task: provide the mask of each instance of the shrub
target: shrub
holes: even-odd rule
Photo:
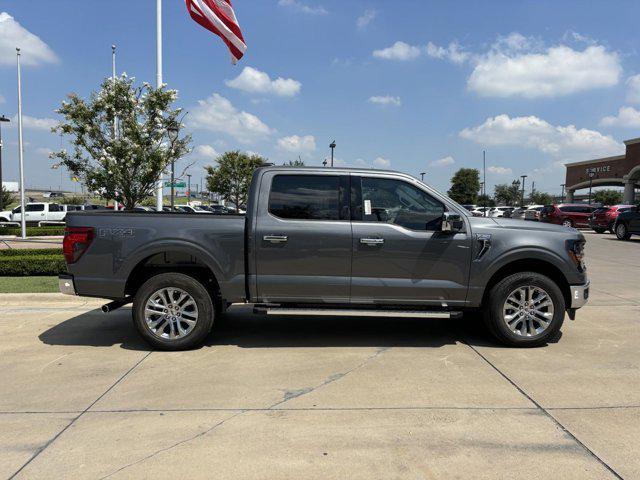
[[[58,256],[62,255],[62,249],[58,248],[49,248],[47,249],[8,249],[0,250],[0,259],[7,257],[26,256],[58,255]]]
[[[27,237],[38,236],[60,236],[64,235],[64,226],[54,226],[50,227],[27,227]],[[0,230],[0,235],[10,235],[19,236],[21,235],[21,231],[20,227],[2,227]]]
[[[66,264],[63,255],[40,254],[32,255],[16,255],[0,256],[0,276],[54,276],[66,272]]]

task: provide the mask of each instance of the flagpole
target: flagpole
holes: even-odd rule
[[[156,13],[157,33],[156,52],[157,70],[156,79],[157,89],[161,88],[163,83],[162,66],[162,0],[157,0],[156,3],[157,9]],[[156,205],[157,211],[162,211],[163,207],[163,186],[162,171],[161,173],[156,188]]]
[[[116,73],[116,45],[112,45],[112,80],[115,89]],[[117,137],[117,118],[114,114],[113,127],[113,139],[115,140]],[[114,198],[114,212],[119,211],[119,202]]]
[[[16,48],[17,60],[17,71],[18,93],[18,126],[19,160],[20,193],[21,209],[21,238],[26,239],[25,198],[24,173],[23,144],[23,135],[22,112],[22,96],[21,83],[20,48]]]

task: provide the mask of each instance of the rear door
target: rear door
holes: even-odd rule
[[[466,299],[471,251],[471,239],[468,229],[458,233],[441,232],[442,219],[446,206],[416,184],[400,178],[372,176],[351,176],[352,187],[353,251],[351,293],[352,303],[367,303],[417,305],[463,305]]]
[[[43,203],[32,203],[26,205],[25,210],[25,222],[35,223],[46,220],[46,205]]]
[[[340,173],[289,173],[281,171],[271,171],[263,175],[259,195],[255,242],[258,297],[264,302],[296,302],[349,303],[351,259],[351,241],[352,235],[350,222],[348,176]]]

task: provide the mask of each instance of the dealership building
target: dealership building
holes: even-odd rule
[[[566,193],[566,200],[569,204],[574,201],[574,194],[577,190],[586,189],[591,187],[610,186],[624,187],[623,204],[635,204],[635,189],[640,187],[640,138],[625,140],[626,150],[624,155],[615,156],[566,164],[567,171],[565,183]]]

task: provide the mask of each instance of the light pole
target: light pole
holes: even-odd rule
[[[594,171],[589,171],[589,191],[588,204],[591,205],[592,183],[592,181],[596,174]]]
[[[19,160],[20,197],[21,213],[21,238],[26,239],[26,229],[25,206],[25,195],[24,172],[24,161],[23,138],[22,104],[21,70],[20,53],[20,48],[16,48],[17,62],[18,103],[18,138]]]
[[[483,189],[483,195],[486,195],[486,153],[484,149],[483,151],[483,183],[482,181]]]
[[[171,184],[170,189],[170,199],[171,211],[173,211],[175,206],[175,157],[172,155],[171,168],[171,176],[170,180]],[[177,138],[179,133],[179,129],[177,124],[172,124],[168,129],[168,136],[171,143],[170,146],[171,154],[172,154],[173,146]]]
[[[329,146],[331,150],[331,167],[334,167],[334,150],[336,146],[336,144],[335,139]]]
[[[191,174],[187,174],[188,181],[187,186],[187,197],[188,203],[190,203],[191,197],[191,187],[190,189],[191,181]]]
[[[427,172],[422,172],[420,173],[421,177],[421,181],[424,182],[424,176],[426,173]]]
[[[2,192],[3,194],[2,172],[2,141],[1,126],[3,122],[10,122],[10,119],[6,118],[3,114],[1,118],[0,116],[0,211],[4,209]]]
[[[560,185],[561,187],[561,202],[559,203],[564,203],[565,190],[565,186],[566,186],[564,183]]]
[[[525,187],[525,180],[527,177],[527,175],[521,175],[522,181],[522,190],[521,203],[521,207],[525,206],[524,205]]]

